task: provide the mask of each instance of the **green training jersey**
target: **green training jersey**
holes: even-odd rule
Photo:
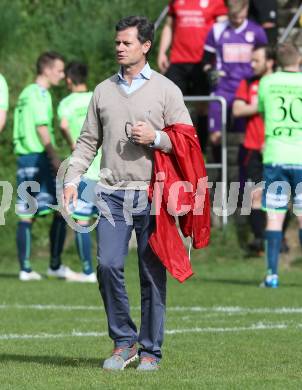
[[[93,94],[92,92],[73,92],[62,100],[59,105],[58,110],[58,116],[61,121],[64,118],[67,122],[71,137],[74,142],[76,141],[80,134],[87,112],[89,104]],[[101,150],[99,150],[97,155],[84,176],[92,180],[99,180],[100,167],[101,155]]]
[[[266,164],[298,164],[302,165],[302,87],[302,73],[298,72],[288,72],[282,71],[266,76],[261,79],[258,93],[259,111],[264,114],[265,128],[265,146],[263,154],[263,162]]]
[[[50,93],[45,89],[36,84],[31,84],[22,91],[18,99],[14,114],[14,128],[13,132],[14,146],[14,150],[16,154],[21,155],[33,153],[40,153],[44,151],[45,147],[41,142],[37,130],[37,126],[47,126],[50,136],[52,145],[55,145],[54,131],[53,126],[53,116],[52,101]]]
[[[8,86],[6,81],[2,74],[0,74],[0,109],[7,111],[8,109],[9,95],[8,90]]]

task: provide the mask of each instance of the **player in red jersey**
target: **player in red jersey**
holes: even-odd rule
[[[209,31],[215,22],[224,19],[227,11],[223,0],[209,1],[211,0],[172,0],[169,4],[169,11],[167,19],[162,32],[158,57],[158,66],[160,70],[167,77],[177,84],[182,91],[184,95],[209,95],[209,87],[206,75],[202,70],[200,64],[203,57],[205,40]],[[198,108],[199,114],[197,121],[198,134],[201,145],[204,149],[207,137],[207,105],[201,104]],[[170,59],[167,53],[170,48]]]

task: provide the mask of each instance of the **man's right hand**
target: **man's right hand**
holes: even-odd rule
[[[66,185],[68,186],[64,187],[63,194],[63,198],[62,200],[63,206],[67,213],[70,214],[71,212],[71,210],[69,208],[70,203],[72,203],[75,209],[77,205],[78,193],[77,188],[73,185]]]
[[[166,53],[159,53],[158,58],[158,65],[159,69],[162,74],[166,73],[167,69],[168,69],[170,64],[169,62],[168,55],[167,57]]]

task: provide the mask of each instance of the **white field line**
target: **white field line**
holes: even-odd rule
[[[205,328],[199,328],[199,327],[188,329],[182,329],[166,330],[165,333],[168,334],[172,334],[195,333],[217,333],[232,332],[253,331],[260,330],[283,329],[287,329],[288,327],[289,326],[283,323],[279,324],[265,324],[260,322],[247,327],[243,327],[221,328],[213,328],[209,327]]]
[[[52,305],[36,304],[23,305],[21,304],[15,304],[11,305],[7,304],[3,304],[1,305],[0,306],[0,310],[14,309],[37,310],[49,310],[76,311],[99,311],[102,307],[103,306],[99,306],[71,305],[58,305],[50,304]]]
[[[195,327],[197,328],[174,329],[166,330],[164,334],[169,335],[189,333],[213,333],[236,332],[250,331],[271,330],[276,329],[280,330],[287,329],[289,326],[283,323],[277,324],[265,324],[260,322],[247,327],[241,327],[219,328],[213,328],[209,327],[203,328]],[[33,339],[55,339],[59,338],[82,337],[103,337],[109,334],[106,332],[80,332],[75,330],[70,333],[66,333],[50,334],[46,333],[34,334],[0,334],[0,340],[17,340],[24,339],[22,340]]]
[[[302,307],[288,307],[266,308],[268,307],[260,308],[253,308],[233,306],[216,306],[212,307],[194,306],[167,306],[167,312],[192,312],[215,313],[238,314],[302,314]],[[14,305],[8,304],[0,304],[0,310],[8,310],[12,309],[27,310],[42,310],[81,311],[99,311],[104,308],[101,306],[69,305],[58,305],[31,304],[27,305],[15,304]],[[136,311],[140,311],[140,307],[131,307],[131,310]]]
[[[245,313],[260,314],[302,314],[302,307],[291,307],[269,308],[256,308],[225,306],[227,307],[221,306],[208,307],[194,306],[190,307],[180,306],[174,307],[168,307],[166,311],[193,312],[215,313],[238,314],[247,314]]]
[[[0,334],[0,340],[11,340],[18,339],[16,340],[25,339],[23,340],[30,339],[55,339],[59,338],[76,337],[103,337],[108,335],[108,332],[87,332],[83,333],[83,332],[72,331],[71,333],[65,333],[51,334],[47,333],[33,334]]]

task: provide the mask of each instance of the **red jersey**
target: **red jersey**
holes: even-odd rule
[[[249,117],[247,120],[246,130],[244,142],[244,147],[251,149],[260,151],[264,144],[264,123],[262,118],[259,113]],[[248,104],[257,103],[258,99],[258,95],[259,79],[254,78],[249,80],[242,80],[240,83],[236,93],[235,99],[239,99],[243,100]]]
[[[170,63],[197,63],[201,61],[204,51],[204,46],[207,35],[217,18],[219,16],[227,14],[227,8],[226,8],[223,0],[172,0],[169,4],[169,14],[173,19],[173,37],[170,56]]]

